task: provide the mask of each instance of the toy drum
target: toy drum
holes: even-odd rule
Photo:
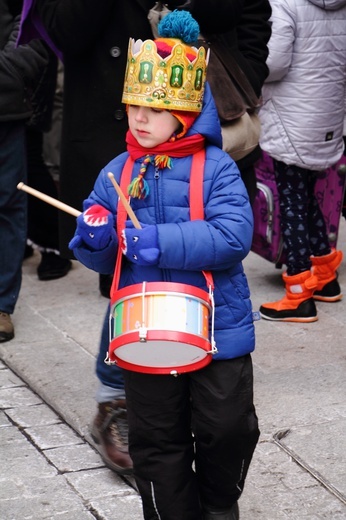
[[[201,289],[184,284],[165,282],[144,282],[121,289],[116,292],[116,300],[111,302],[110,325],[110,336],[111,340],[107,362],[114,363],[123,368],[137,372],[157,374],[176,374],[198,370],[211,362],[215,350],[209,340],[209,319],[214,306],[210,304],[210,295]]]

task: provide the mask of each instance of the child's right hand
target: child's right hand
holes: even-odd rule
[[[108,245],[112,237],[116,238],[114,226],[114,218],[111,212],[100,205],[95,204],[92,205],[77,217],[77,226],[75,235],[69,243],[69,248],[73,250],[85,244],[92,250],[102,250]]]

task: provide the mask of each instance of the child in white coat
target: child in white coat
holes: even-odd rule
[[[264,319],[299,322],[317,321],[316,301],[332,302],[340,300],[342,296],[337,277],[337,269],[343,260],[342,252],[330,249],[323,215],[313,192],[318,172],[331,166],[339,160],[344,150],[343,133],[346,55],[346,0],[272,0],[272,33],[269,43],[269,54],[267,62],[270,72],[263,90],[264,103],[260,111],[262,130],[260,145],[273,159],[279,195],[282,233],[287,259],[287,271],[283,275],[286,291],[285,295],[281,300],[263,304],[259,309]]]

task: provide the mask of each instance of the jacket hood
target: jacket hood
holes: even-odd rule
[[[208,83],[206,81],[202,110],[187,133],[187,135],[191,135],[200,134],[204,136],[209,143],[221,148],[222,148],[222,140],[221,127],[215,103]]]
[[[308,0],[309,2],[318,7],[325,10],[337,10],[345,6],[346,4],[346,0]]]

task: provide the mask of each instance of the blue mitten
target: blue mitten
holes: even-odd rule
[[[126,227],[122,232],[122,243],[121,245],[123,254],[133,263],[143,266],[148,266],[157,265],[158,263],[160,252],[158,241],[158,233],[156,225],[147,225],[141,224],[142,228],[140,229],[135,229],[131,221],[126,221]]]
[[[87,208],[82,214],[77,217],[77,226],[75,235],[69,244],[69,248],[72,249],[77,248],[85,244],[92,250],[103,250],[109,243],[112,236],[115,236],[114,219],[112,213],[100,205],[94,204]],[[89,199],[84,203],[84,207],[89,205],[87,203]]]

